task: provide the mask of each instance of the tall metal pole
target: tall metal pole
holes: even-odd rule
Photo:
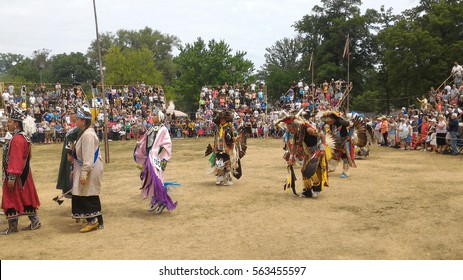
[[[99,61],[100,75],[101,79],[102,97],[103,107],[102,105],[104,118],[103,127],[104,148],[105,152],[105,163],[109,163],[110,162],[109,151],[108,136],[107,129],[107,122],[106,101],[106,95],[104,83],[104,78],[103,67],[101,49],[99,37],[98,25],[96,7],[95,0],[93,0],[94,13],[96,30],[96,37],[98,49]]]

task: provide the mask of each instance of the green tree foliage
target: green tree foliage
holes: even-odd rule
[[[312,14],[304,16],[300,21],[296,22],[294,26],[296,30],[303,39],[304,50],[299,72],[301,73],[300,78],[311,81],[311,75],[307,68],[312,53],[313,53],[314,75],[314,81],[316,84],[333,78],[347,80],[349,74],[349,79],[354,85],[353,96],[357,95],[363,91],[366,86],[365,73],[370,73],[377,62],[374,55],[376,51],[374,39],[374,35],[371,33],[375,28],[375,24],[377,21],[377,13],[371,10],[367,10],[365,14],[361,15],[360,10],[361,0],[350,0],[346,1],[336,0],[321,0],[323,6],[314,6]],[[346,40],[349,48],[347,52],[346,45]],[[349,58],[349,73],[348,72],[348,56]]]
[[[379,47],[384,81],[381,88],[390,87],[391,106],[398,107],[415,103],[416,98],[426,93],[431,86],[438,87],[448,78],[454,61],[461,61],[461,54],[463,50],[463,37],[461,31],[463,27],[463,6],[461,1],[420,1],[420,5],[407,11],[390,26],[381,30],[378,35],[377,39]]]
[[[16,82],[20,83],[25,82],[39,82],[39,70],[35,68],[33,62],[31,58],[23,58],[16,61],[12,64],[5,63],[5,70],[1,74],[0,80],[10,82]]]
[[[176,70],[175,64],[173,62],[173,49],[178,48],[180,44],[180,40],[175,36],[168,35],[152,29],[146,26],[145,28],[137,31],[120,29],[114,35],[110,32],[106,33],[100,35],[100,44],[102,52],[102,56],[105,56],[113,47],[117,47],[122,51],[128,50],[139,51],[146,49],[150,50],[153,55],[151,58],[155,63],[157,69],[163,73],[163,83],[169,84],[174,78]],[[92,65],[97,65],[98,61],[98,50],[96,40],[93,40],[89,48],[87,54]],[[106,64],[106,60],[102,63]]]
[[[105,83],[111,85],[122,85],[126,84],[128,85],[143,81],[147,84],[154,84],[158,85],[162,84],[162,73],[156,68],[154,60],[152,58],[154,54],[151,50],[144,48],[139,50],[127,49],[121,50],[118,46],[113,46],[104,57],[106,69]]]
[[[64,53],[52,56],[48,64],[48,76],[50,82],[59,82],[62,84],[71,84],[74,82],[84,83],[88,83],[92,81],[95,77],[96,73],[95,66],[90,65],[85,55],[79,52],[75,53],[73,52],[69,54]]]
[[[267,91],[268,95],[271,100],[278,100],[280,95],[286,93],[292,84],[293,81],[298,81],[304,75],[300,73],[303,68],[301,59],[303,51],[303,44],[301,36],[293,39],[285,38],[276,42],[272,47],[266,48],[265,61],[266,61],[263,67],[265,70],[265,79],[267,86]]]
[[[254,64],[245,58],[246,52],[237,51],[233,56],[232,49],[223,41],[218,42],[211,40],[207,45],[200,37],[193,43],[180,47],[180,54],[173,61],[178,65],[177,78],[174,83],[174,87],[178,98],[178,104],[180,108],[190,111],[195,111],[198,106],[198,100],[201,87],[205,85],[212,86],[220,86],[226,83],[231,84],[235,81],[241,83],[248,79],[253,71]]]
[[[5,53],[0,53],[0,76],[8,71],[10,67],[15,66],[15,65],[23,60],[24,60],[24,56],[19,54]]]
[[[3,54],[2,57],[3,62],[1,63],[3,67],[1,75],[2,75],[2,80],[14,82],[24,83],[31,84],[36,83],[40,81],[40,73],[42,70],[42,81],[47,83],[48,79],[48,64],[49,60],[48,57],[51,51],[46,49],[43,49],[34,51],[31,58],[25,58],[24,56],[17,54]]]

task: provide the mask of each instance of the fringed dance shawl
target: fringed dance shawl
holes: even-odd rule
[[[151,203],[154,204],[158,202],[164,203],[169,211],[175,209],[175,204],[168,195],[164,185],[164,170],[160,167],[159,162],[167,162],[170,158],[172,154],[172,145],[170,136],[167,128],[162,124],[157,134],[150,152],[147,159],[144,164],[144,168],[140,178],[143,180],[142,191],[142,196],[145,200],[149,196],[153,197]]]

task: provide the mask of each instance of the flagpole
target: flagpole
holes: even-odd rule
[[[96,33],[96,37],[98,49],[99,61],[100,74],[101,80],[102,95],[102,99],[103,105],[102,104],[104,118],[103,125],[103,137],[104,141],[105,159],[105,163],[109,163],[110,162],[109,151],[108,136],[107,129],[107,123],[106,100],[106,95],[104,83],[104,78],[103,67],[101,49],[99,37],[98,24],[97,17],[95,0],[93,0],[94,15],[95,19]]]
[[[348,61],[347,65],[348,63],[347,72],[347,86],[351,85],[350,84],[350,53],[348,53]],[[350,95],[350,91],[348,92],[347,101],[347,112],[349,112],[349,107]]]
[[[314,64],[313,57],[313,53],[312,51],[312,55],[311,62],[312,60],[311,64],[311,68],[313,69],[311,69],[312,73],[312,85],[316,85],[314,83]]]
[[[349,87],[350,83],[350,37],[348,33],[347,38],[346,44],[347,52],[347,87]],[[346,93],[348,94],[347,98],[347,112],[349,112],[350,95],[350,91]]]

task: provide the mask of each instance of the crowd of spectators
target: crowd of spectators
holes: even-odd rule
[[[301,80],[297,82],[293,81],[286,92],[282,93],[278,100],[268,104],[268,99],[264,82],[251,83],[250,85],[244,83],[241,85],[237,83],[230,85],[226,82],[224,85],[211,87],[203,86],[199,95],[199,108],[196,114],[199,135],[211,135],[213,130],[212,115],[213,110],[218,109],[227,109],[232,111],[234,115],[234,123],[235,127],[244,126],[251,132],[251,137],[259,137],[263,138],[274,137],[279,137],[283,134],[276,126],[276,122],[281,115],[281,111],[287,111],[304,109],[309,111],[322,110],[330,110],[336,107],[341,100],[345,90],[346,82],[332,79],[331,82],[324,81],[323,83],[317,86],[313,84],[310,85]]]
[[[346,82],[332,79],[318,85],[308,84],[303,81],[293,81],[286,92],[281,94],[280,98],[269,103],[264,82],[224,84],[220,86],[203,86],[199,91],[197,111],[184,117],[179,117],[174,114],[168,115],[166,125],[173,138],[202,137],[212,136],[214,132],[213,111],[217,109],[227,109],[232,111],[235,128],[245,126],[251,137],[270,138],[282,137],[283,132],[276,127],[276,122],[284,112],[303,109],[309,111],[333,110],[342,103],[346,88]],[[418,109],[412,106],[393,115],[369,119],[379,145],[418,150],[457,154],[462,131],[463,86],[461,82],[462,67],[456,63],[452,70],[453,82],[438,89],[431,88],[428,94],[416,99],[420,105]],[[87,103],[94,109],[95,127],[99,137],[103,139],[103,99],[97,83],[92,81],[92,92],[86,95],[79,85],[62,85],[58,82],[52,85],[41,84],[28,91],[24,84],[17,91],[11,82],[4,90],[2,97],[4,110],[1,129],[2,136],[6,131],[6,116],[12,107],[20,107],[27,110],[36,119],[37,131],[32,140],[36,143],[47,144],[61,142],[70,128],[74,125],[70,121],[70,108]],[[134,85],[110,86],[106,88],[106,105],[108,117],[107,127],[108,139],[112,141],[138,139],[152,123],[152,107],[167,108],[163,87],[155,85],[146,85],[143,81]]]
[[[444,83],[437,90],[432,86],[428,92],[428,96],[424,95],[416,100],[420,103],[419,109],[412,105],[407,110],[404,106],[398,114],[391,116],[383,116],[372,120],[371,124],[374,129],[378,144],[382,146],[388,146],[398,148],[405,150],[414,150],[429,151],[443,154],[458,155],[463,148],[463,87],[462,83],[463,69],[456,61],[451,73],[452,81],[448,84]]]

